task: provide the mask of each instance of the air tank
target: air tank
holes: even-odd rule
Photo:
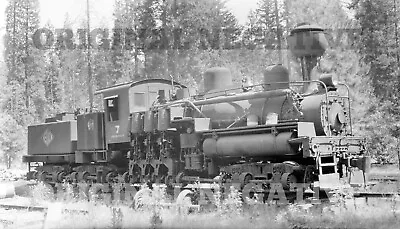
[[[226,136],[222,136],[217,139],[211,138],[206,139],[203,143],[203,148],[204,154],[208,157],[242,157],[246,156],[251,157],[266,157],[277,156],[292,155],[296,154],[296,153],[291,146],[288,141],[294,137],[294,134],[290,132],[284,132],[277,135],[273,134],[256,134],[248,135]]]

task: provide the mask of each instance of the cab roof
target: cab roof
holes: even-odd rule
[[[133,87],[139,85],[151,83],[160,83],[172,85],[172,81],[170,80],[159,78],[156,78],[152,79],[147,79],[141,80],[125,83],[115,85],[101,89],[97,90],[95,93],[95,95],[123,89]],[[174,81],[173,84],[183,88],[187,88],[187,87],[179,83]]]

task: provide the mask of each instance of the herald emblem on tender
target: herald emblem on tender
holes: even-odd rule
[[[89,119],[87,125],[89,131],[92,131],[94,128],[94,120],[93,119]]]
[[[42,138],[43,142],[47,145],[45,146],[49,146],[49,145],[52,141],[54,139],[54,135],[52,133],[49,129],[45,129],[47,130],[43,133]]]

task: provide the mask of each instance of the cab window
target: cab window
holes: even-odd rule
[[[108,98],[107,97],[106,102],[108,121],[112,122],[113,121],[118,121],[119,119],[118,102],[118,97],[114,97],[112,98]]]
[[[145,108],[146,106],[145,101],[146,103],[145,94],[146,93],[141,92],[137,92],[135,93],[134,94],[134,106],[136,107]]]

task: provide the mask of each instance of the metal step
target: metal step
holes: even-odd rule
[[[334,166],[336,166],[336,163],[323,163],[325,164],[320,164],[321,167]]]

